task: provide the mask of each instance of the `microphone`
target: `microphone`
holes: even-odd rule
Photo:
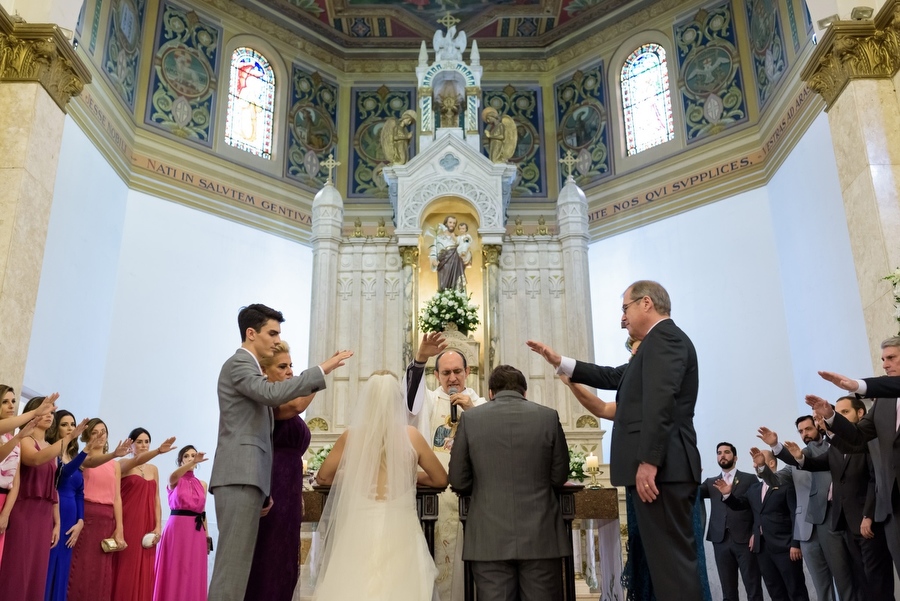
[[[450,417],[451,423],[456,423],[458,420],[458,407],[451,402],[450,413]],[[451,387],[448,391],[448,396],[456,395],[459,391],[457,387]]]

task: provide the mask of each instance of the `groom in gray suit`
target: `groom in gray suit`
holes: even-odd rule
[[[461,413],[449,465],[450,482],[455,491],[472,496],[465,531],[463,560],[471,562],[479,601],[519,599],[523,601],[561,599],[563,594],[561,557],[572,555],[571,540],[567,537],[554,487],[566,483],[569,467],[568,447],[556,410],[529,401],[524,397],[528,385],[523,374],[512,366],[500,365],[492,373],[489,380],[490,402]]]
[[[344,362],[353,352],[341,351],[327,361],[283,382],[269,382],[262,373],[258,359],[273,356],[280,339],[281,324],[284,320],[282,313],[261,304],[253,304],[241,309],[238,316],[242,345],[223,365],[218,382],[218,395],[220,412],[218,442],[209,487],[215,498],[218,533],[218,548],[208,597],[217,601],[243,601],[252,562],[258,530],[260,512],[269,502],[272,456],[273,408],[301,396],[308,395],[325,388],[324,376]]]

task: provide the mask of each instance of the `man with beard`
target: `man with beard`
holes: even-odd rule
[[[800,543],[801,550],[819,600],[833,600],[835,586],[841,600],[853,600],[857,598],[854,586],[851,553],[841,533],[832,531],[831,475],[828,471],[809,472],[798,469],[795,461],[785,461],[788,465],[797,495],[797,512],[794,536]],[[795,420],[797,431],[805,445],[803,452],[807,457],[818,457],[828,454],[829,444],[817,427],[812,416],[804,415]],[[773,454],[784,461],[791,454],[779,443],[777,434],[766,427],[760,427],[757,436],[771,447]],[[771,486],[779,484],[781,479],[774,473],[763,469],[759,476]]]
[[[725,503],[722,496],[716,488],[715,483],[720,478],[732,486],[732,494],[744,497],[751,486],[758,482],[756,476],[736,469],[736,449],[732,443],[722,442],[717,445],[717,462],[722,470],[722,474],[707,479],[702,483],[700,491],[701,497],[711,499],[711,508],[707,538],[713,544],[717,568],[722,589],[723,601],[738,601],[738,571],[740,571],[748,601],[762,601],[763,597],[760,572],[756,556],[749,548],[753,524],[753,514],[749,507],[741,509],[732,508]]]

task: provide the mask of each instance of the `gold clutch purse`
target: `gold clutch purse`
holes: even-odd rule
[[[119,551],[120,549],[115,539],[111,537],[101,540],[101,548],[104,553],[109,553]]]

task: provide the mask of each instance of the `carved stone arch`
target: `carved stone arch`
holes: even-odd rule
[[[493,198],[494,194],[492,190],[486,186],[475,181],[458,177],[443,177],[425,182],[410,192],[398,225],[398,229],[407,230],[414,230],[420,227],[426,207],[439,197],[454,196],[462,198],[472,204],[479,217],[480,228],[490,228],[495,229],[503,227],[502,218],[499,208],[499,203]]]

